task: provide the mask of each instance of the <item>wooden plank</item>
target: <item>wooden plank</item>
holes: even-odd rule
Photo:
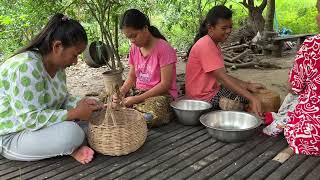
[[[54,163],[60,159],[58,158],[50,158],[52,159],[43,160],[29,166],[27,166],[23,168],[19,168],[19,170],[9,173],[5,175],[1,176],[1,180],[10,179],[17,177],[21,177],[20,176],[29,172],[31,172],[35,170],[49,165]]]
[[[0,165],[0,176],[4,174],[1,174],[1,171],[5,170],[11,167],[19,167],[26,163],[37,163],[34,161],[30,162],[14,161],[8,161],[10,162]]]
[[[269,161],[257,171],[252,174],[248,179],[247,177],[247,180],[251,180],[264,179],[270,174],[277,168],[281,165],[281,163],[277,161],[272,160],[270,161]]]
[[[159,161],[158,163],[157,158],[155,161],[151,161],[143,166],[145,167],[149,167],[149,166],[153,167],[151,168],[146,171],[145,171],[138,176],[135,177],[135,179],[143,180],[147,180],[151,178],[153,176],[159,173],[161,173],[165,170],[182,161],[188,158],[204,149],[208,147],[208,148],[212,147],[211,145],[217,142],[216,140],[210,137],[206,140],[202,142],[201,142],[195,146],[188,149],[165,161],[160,160],[164,157],[160,157]],[[174,152],[172,151],[167,154],[171,154]],[[141,166],[139,169],[142,168]],[[207,136],[209,136],[208,133]]]
[[[55,169],[52,171],[47,172],[40,175],[36,178],[42,179],[45,178],[49,178],[53,177],[54,179],[56,175],[57,175],[63,179],[73,175],[77,174],[81,176],[81,172],[99,165],[99,164],[115,160],[110,156],[104,156],[100,154],[97,154],[95,159],[90,163],[85,165],[77,164],[79,165],[73,164],[69,164],[68,166],[60,168]],[[145,143],[153,143],[153,141],[158,142],[158,139],[162,136],[160,135],[166,134],[171,132],[174,133],[180,129],[184,129],[185,127],[181,125],[173,123],[170,123],[169,125],[164,128],[160,129],[161,128],[155,128],[157,129],[151,138],[149,137],[148,136]]]
[[[230,176],[241,168],[246,165],[250,162],[255,158],[260,155],[273,145],[281,139],[279,138],[268,138],[267,140],[257,146],[252,150],[247,153],[238,160],[231,164],[227,167],[223,169],[223,170],[212,177],[209,179],[225,179]]]
[[[207,132],[203,130],[201,135],[197,137],[195,136],[196,132],[189,137],[194,136],[194,138],[187,141],[186,143],[179,146],[174,149],[171,150],[162,155],[154,157],[153,157],[151,161],[148,157],[143,158],[141,161],[137,161],[125,167],[124,167],[122,171],[117,170],[117,171],[104,177],[104,178],[108,178],[112,179],[114,178],[127,179],[141,179],[137,177],[137,176],[144,172],[148,172],[148,170],[153,168],[159,164],[169,160],[174,157],[177,156],[187,150],[194,147],[203,142],[206,141],[208,145],[212,142],[208,140],[210,137]],[[131,169],[130,168],[130,167],[135,167]]]
[[[63,166],[44,173],[36,177],[36,178],[40,180],[43,179],[63,179],[76,174],[81,174],[81,171],[85,170],[92,167],[96,166],[104,162],[110,161],[112,159],[110,156],[106,156],[99,154],[98,154],[95,159],[95,160],[88,164],[83,165],[78,163],[70,163],[66,165],[63,165]],[[62,178],[57,178],[57,176],[64,177]]]
[[[194,127],[182,133],[176,135],[166,141],[167,145],[165,146],[154,146],[157,150],[151,154],[149,151],[149,154],[147,149],[146,154],[137,153],[136,156],[132,156],[130,157],[125,161],[118,162],[116,166],[106,167],[105,167],[94,173],[89,175],[84,179],[93,179],[107,176],[109,174],[114,175],[112,172],[120,170],[119,171],[123,170],[123,167],[126,167],[131,163],[135,161],[141,162],[144,158],[148,157],[149,158],[154,158],[163,154],[179,146],[188,142],[192,136],[192,134],[197,133],[203,134],[204,131],[200,131],[204,128],[202,127]],[[139,159],[136,158],[139,157]],[[106,178],[109,179],[111,178]]]
[[[153,153],[153,154],[146,156],[143,159],[139,160],[136,161],[121,168],[109,175],[104,177],[104,178],[113,179],[114,177],[119,176],[126,173],[127,172],[137,167],[142,167],[140,166],[142,163],[144,167],[146,162],[147,163],[151,157],[151,159],[153,159],[158,157],[156,153]],[[209,137],[207,137],[203,136],[203,132],[199,131],[199,133],[196,133],[189,136],[191,140],[193,135],[195,139],[196,140],[193,140],[184,146],[192,146],[192,142],[195,141],[198,143],[200,143],[196,141],[204,141],[202,140]],[[63,174],[56,175],[54,178],[58,179],[62,179],[65,178],[64,172]]]
[[[160,136],[164,134],[165,133],[169,133],[176,130],[176,129],[181,128],[184,126],[180,124],[175,122],[172,122],[166,125],[161,127],[155,128],[150,129],[148,133],[148,139],[152,139]]]
[[[39,179],[46,178],[48,178],[55,175],[67,170],[78,166],[82,166],[82,165],[75,161],[70,157],[67,158],[66,157],[63,166],[55,168],[50,168],[56,166],[60,166],[60,161],[58,161],[53,164],[40,168],[35,171],[30,172],[19,176],[19,177],[16,178],[28,179],[35,176],[39,175]],[[16,171],[19,169],[23,168],[32,164],[36,164],[38,162],[31,162],[31,163],[15,161],[7,161],[13,163],[14,162],[20,164],[20,166],[18,167],[10,167],[4,171],[0,172],[0,174],[5,173],[7,174],[11,172]],[[158,134],[162,135],[161,134],[177,130],[177,128],[179,128],[184,127],[181,125],[174,124],[170,126],[168,124],[168,129],[165,130],[167,131],[161,131],[153,133],[154,134],[153,139],[155,139],[160,136],[155,136]],[[148,138],[148,140],[153,140],[149,138]],[[4,168],[6,167],[1,167]]]
[[[233,150],[242,146],[246,144],[243,142],[239,142],[241,143],[230,143],[218,150],[210,154],[202,159],[191,165],[180,171],[176,174],[169,178],[170,179],[185,179],[196,173],[200,170],[206,167],[217,160],[233,151]]]
[[[320,178],[320,172],[319,174],[320,170],[320,164],[318,164],[305,178],[305,180],[315,180],[315,179],[319,180]]]
[[[285,147],[287,146],[286,140],[282,139],[279,141],[274,145],[267,149],[267,150],[252,161],[250,163],[243,167],[238,171],[228,178],[226,179],[233,180],[245,179],[248,177],[257,170],[270,160],[279,152]]]
[[[224,156],[205,167],[191,176],[186,179],[190,180],[195,179],[207,179],[216,174],[237,160],[247,153],[254,149],[255,147],[266,140],[267,139],[260,136],[255,139],[247,141],[244,145],[234,150],[225,156]]]
[[[7,163],[3,165],[1,165],[0,176],[1,178],[4,174],[5,175],[12,172],[17,171],[28,166],[38,163],[37,161],[29,162],[14,161],[10,161],[10,163]]]
[[[178,161],[175,163],[168,163],[163,163],[156,167],[160,169],[160,171],[156,171],[155,169],[150,170],[149,172],[156,176],[150,178],[151,180],[164,179],[169,179],[170,177],[195,163],[208,156],[218,150],[224,146],[226,146],[226,143],[220,142],[219,141],[207,147],[202,147],[201,146],[202,150],[189,155],[191,156],[186,158],[181,161],[178,157],[176,160]],[[147,176],[143,176],[143,178],[145,177]]]
[[[29,172],[21,175],[17,177],[13,178],[13,180],[30,179],[35,177],[41,175],[41,178],[36,178],[39,179],[45,179],[49,177],[50,177],[50,175],[46,176],[47,174],[47,172],[54,172],[58,170],[60,168],[67,170],[70,165],[74,166],[79,165],[80,165],[80,163],[76,161],[71,157],[64,157],[51,164],[49,164],[46,166],[44,166]]]
[[[287,180],[293,180],[304,179],[304,177],[316,167],[319,163],[320,162],[320,158],[319,157],[311,156],[306,160],[285,178]]]
[[[71,161],[69,162],[73,162],[76,164],[64,164],[63,168],[53,168],[53,171],[45,172],[45,170],[49,169],[49,167],[57,165],[60,161],[55,162],[52,164],[48,164],[48,166],[44,166],[44,168],[40,168],[35,171],[30,172],[26,172],[26,175],[21,174],[19,177],[26,177],[26,179],[36,176],[42,173],[44,174],[39,176],[42,178],[49,177],[61,172],[59,170],[65,171],[69,169],[66,168],[82,165],[79,164],[71,158],[66,158],[66,159],[68,163],[70,159]],[[0,176],[16,171],[20,171],[24,168],[31,165],[38,164],[40,161],[29,162],[13,161],[6,159],[5,160],[3,156],[1,156],[0,169]],[[184,126],[176,123],[169,123],[166,128],[156,128],[154,129],[151,137],[147,137],[149,141],[155,139],[159,137],[165,133],[171,132],[176,130]]]
[[[301,164],[307,159],[307,156],[301,155],[295,155],[289,159],[285,162],[271,174],[268,176],[266,180],[279,180],[284,179],[287,175]]]
[[[204,127],[195,127],[185,126],[183,127],[178,129],[178,130],[168,133],[162,135],[161,137],[156,139],[156,140],[149,143],[144,144],[142,148],[138,149],[137,151],[126,156],[126,158],[116,157],[111,158],[111,160],[89,168],[82,171],[81,174],[76,174],[67,178],[68,179],[79,179],[83,177],[87,176],[106,167],[111,167],[115,168],[117,167],[119,163],[124,163],[124,162],[128,163],[135,160],[142,158],[147,155],[153,153],[158,150],[164,147],[169,145],[183,137],[180,137],[186,134],[183,132],[196,128],[196,131],[203,128]]]
[[[78,166],[82,166],[82,165],[72,160],[75,164],[63,164],[65,165],[59,168],[52,169],[52,171],[44,172],[41,168],[34,173],[34,174],[31,172],[26,174],[26,177],[30,178],[35,176],[38,175],[39,175],[39,179],[48,178],[55,175],[68,170],[69,168],[73,168]],[[23,168],[32,164],[38,163],[38,161],[32,162],[8,161],[11,162],[15,162],[14,164],[16,163],[20,165],[18,167],[12,166],[14,167],[11,167],[0,165],[0,168],[8,168],[3,171],[0,171],[0,176],[17,170]],[[154,136],[151,138],[146,139],[149,141],[151,141],[159,137],[164,133],[165,133],[177,130],[177,129],[182,127],[184,126],[180,125],[172,123],[172,125],[168,125],[168,126],[165,130],[161,130],[155,131]],[[65,157],[67,161],[68,161],[73,158],[67,159],[69,158]],[[93,165],[95,165],[91,163],[84,166],[86,167],[91,164]],[[53,166],[58,163],[59,163],[59,161],[54,164],[52,164]],[[104,160],[104,158],[98,158],[101,159],[100,161]],[[37,173],[41,173],[42,171],[42,175]],[[73,174],[74,174],[74,172],[70,172]],[[159,135],[159,136],[156,135],[160,134]],[[96,160],[96,161],[100,162],[97,160]],[[9,163],[4,164],[5,165]],[[51,167],[50,164],[49,167]]]
[[[1,159],[0,161],[0,165],[10,162],[10,160],[3,158],[5,159]]]

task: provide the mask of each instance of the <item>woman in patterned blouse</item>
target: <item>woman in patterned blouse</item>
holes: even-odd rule
[[[9,159],[24,161],[33,161],[52,157],[60,155],[70,155],[83,164],[87,163],[91,161],[94,153],[92,149],[82,144],[85,138],[85,134],[78,124],[72,121],[76,119],[88,120],[94,110],[101,108],[95,100],[89,99],[80,99],[68,94],[66,86],[66,75],[64,69],[69,66],[77,62],[77,56],[86,48],[87,42],[87,35],[80,23],[67,17],[62,14],[55,14],[50,20],[40,33],[24,48],[19,51],[0,66],[0,154]]]
[[[320,35],[316,35],[316,36],[306,39],[297,53],[293,67],[289,74],[289,82],[290,82],[292,91],[298,95],[298,103],[293,111],[287,114],[290,118],[284,132],[286,138],[289,145],[297,155],[298,154],[315,155],[320,156]],[[318,14],[316,19],[319,26],[320,24],[320,0],[318,0],[317,3]]]

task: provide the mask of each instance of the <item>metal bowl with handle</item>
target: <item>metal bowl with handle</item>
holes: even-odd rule
[[[212,106],[210,103],[204,101],[196,100],[180,99],[182,100],[177,100],[170,103],[172,104],[170,104],[174,111],[175,115],[176,115],[179,122],[185,125],[195,125],[200,124],[199,119],[200,116],[204,113],[208,111]]]
[[[207,129],[209,133],[215,138],[221,141],[228,142],[237,142],[246,140],[256,133],[257,129],[263,123],[260,119],[250,114],[245,112],[235,111],[214,111],[204,114],[200,117],[200,121]]]

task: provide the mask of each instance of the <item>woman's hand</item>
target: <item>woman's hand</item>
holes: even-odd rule
[[[98,101],[92,98],[83,98],[85,99],[81,99],[77,104],[76,108],[72,109],[68,111],[68,120],[80,119],[81,120],[90,120],[91,114],[92,116],[93,111],[99,110],[105,107],[104,106],[104,105]]]
[[[115,93],[112,97],[112,103],[119,104],[121,103],[124,97],[125,96],[120,95],[122,96],[120,97],[116,94]]]
[[[91,116],[93,111],[97,109],[96,108],[94,105],[90,105],[84,100],[80,100],[78,103],[76,108],[72,110],[72,114],[73,112],[76,119],[85,120],[89,120]]]
[[[96,99],[92,98],[85,98],[81,99],[78,103],[78,104],[80,103],[84,103],[88,105],[92,109],[95,111],[95,110],[99,110],[103,108],[104,108],[104,107],[103,103]]]
[[[260,100],[258,98],[254,97],[253,96],[252,100],[250,100],[248,112],[251,112],[255,114],[259,117],[260,117],[262,113],[261,104]]]
[[[248,82],[247,86],[247,90],[251,92],[257,92],[262,89],[265,89],[265,86],[259,83],[252,83]]]
[[[125,106],[129,107],[133,105],[133,104],[137,104],[143,101],[143,99],[139,96],[129,96],[131,97],[127,97],[123,99],[123,102]]]

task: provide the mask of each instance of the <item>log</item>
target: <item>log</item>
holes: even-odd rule
[[[242,45],[238,45],[226,47],[223,48],[222,51],[234,50],[235,49],[246,48],[250,46],[247,44],[240,44]]]
[[[253,60],[253,61],[245,63],[239,64],[235,63],[225,62],[225,66],[228,67],[242,68],[246,68],[251,67],[260,66],[266,68],[270,68],[281,69],[281,67],[273,64],[267,63],[260,63],[259,61],[255,60]]]
[[[230,58],[231,60],[232,56],[232,55],[228,53],[224,53],[224,55],[223,53],[224,57]]]
[[[232,58],[226,57],[224,57],[224,60],[228,62],[233,63],[232,60]]]
[[[251,50],[252,49],[248,49],[243,52],[239,54],[231,59],[233,63],[235,60],[236,60],[241,58],[247,55]]]
[[[250,62],[241,64],[232,63],[226,62],[225,61],[225,66],[229,67],[233,67],[233,66],[237,68],[244,68],[251,67],[255,65],[257,65],[260,63],[253,61]]]

